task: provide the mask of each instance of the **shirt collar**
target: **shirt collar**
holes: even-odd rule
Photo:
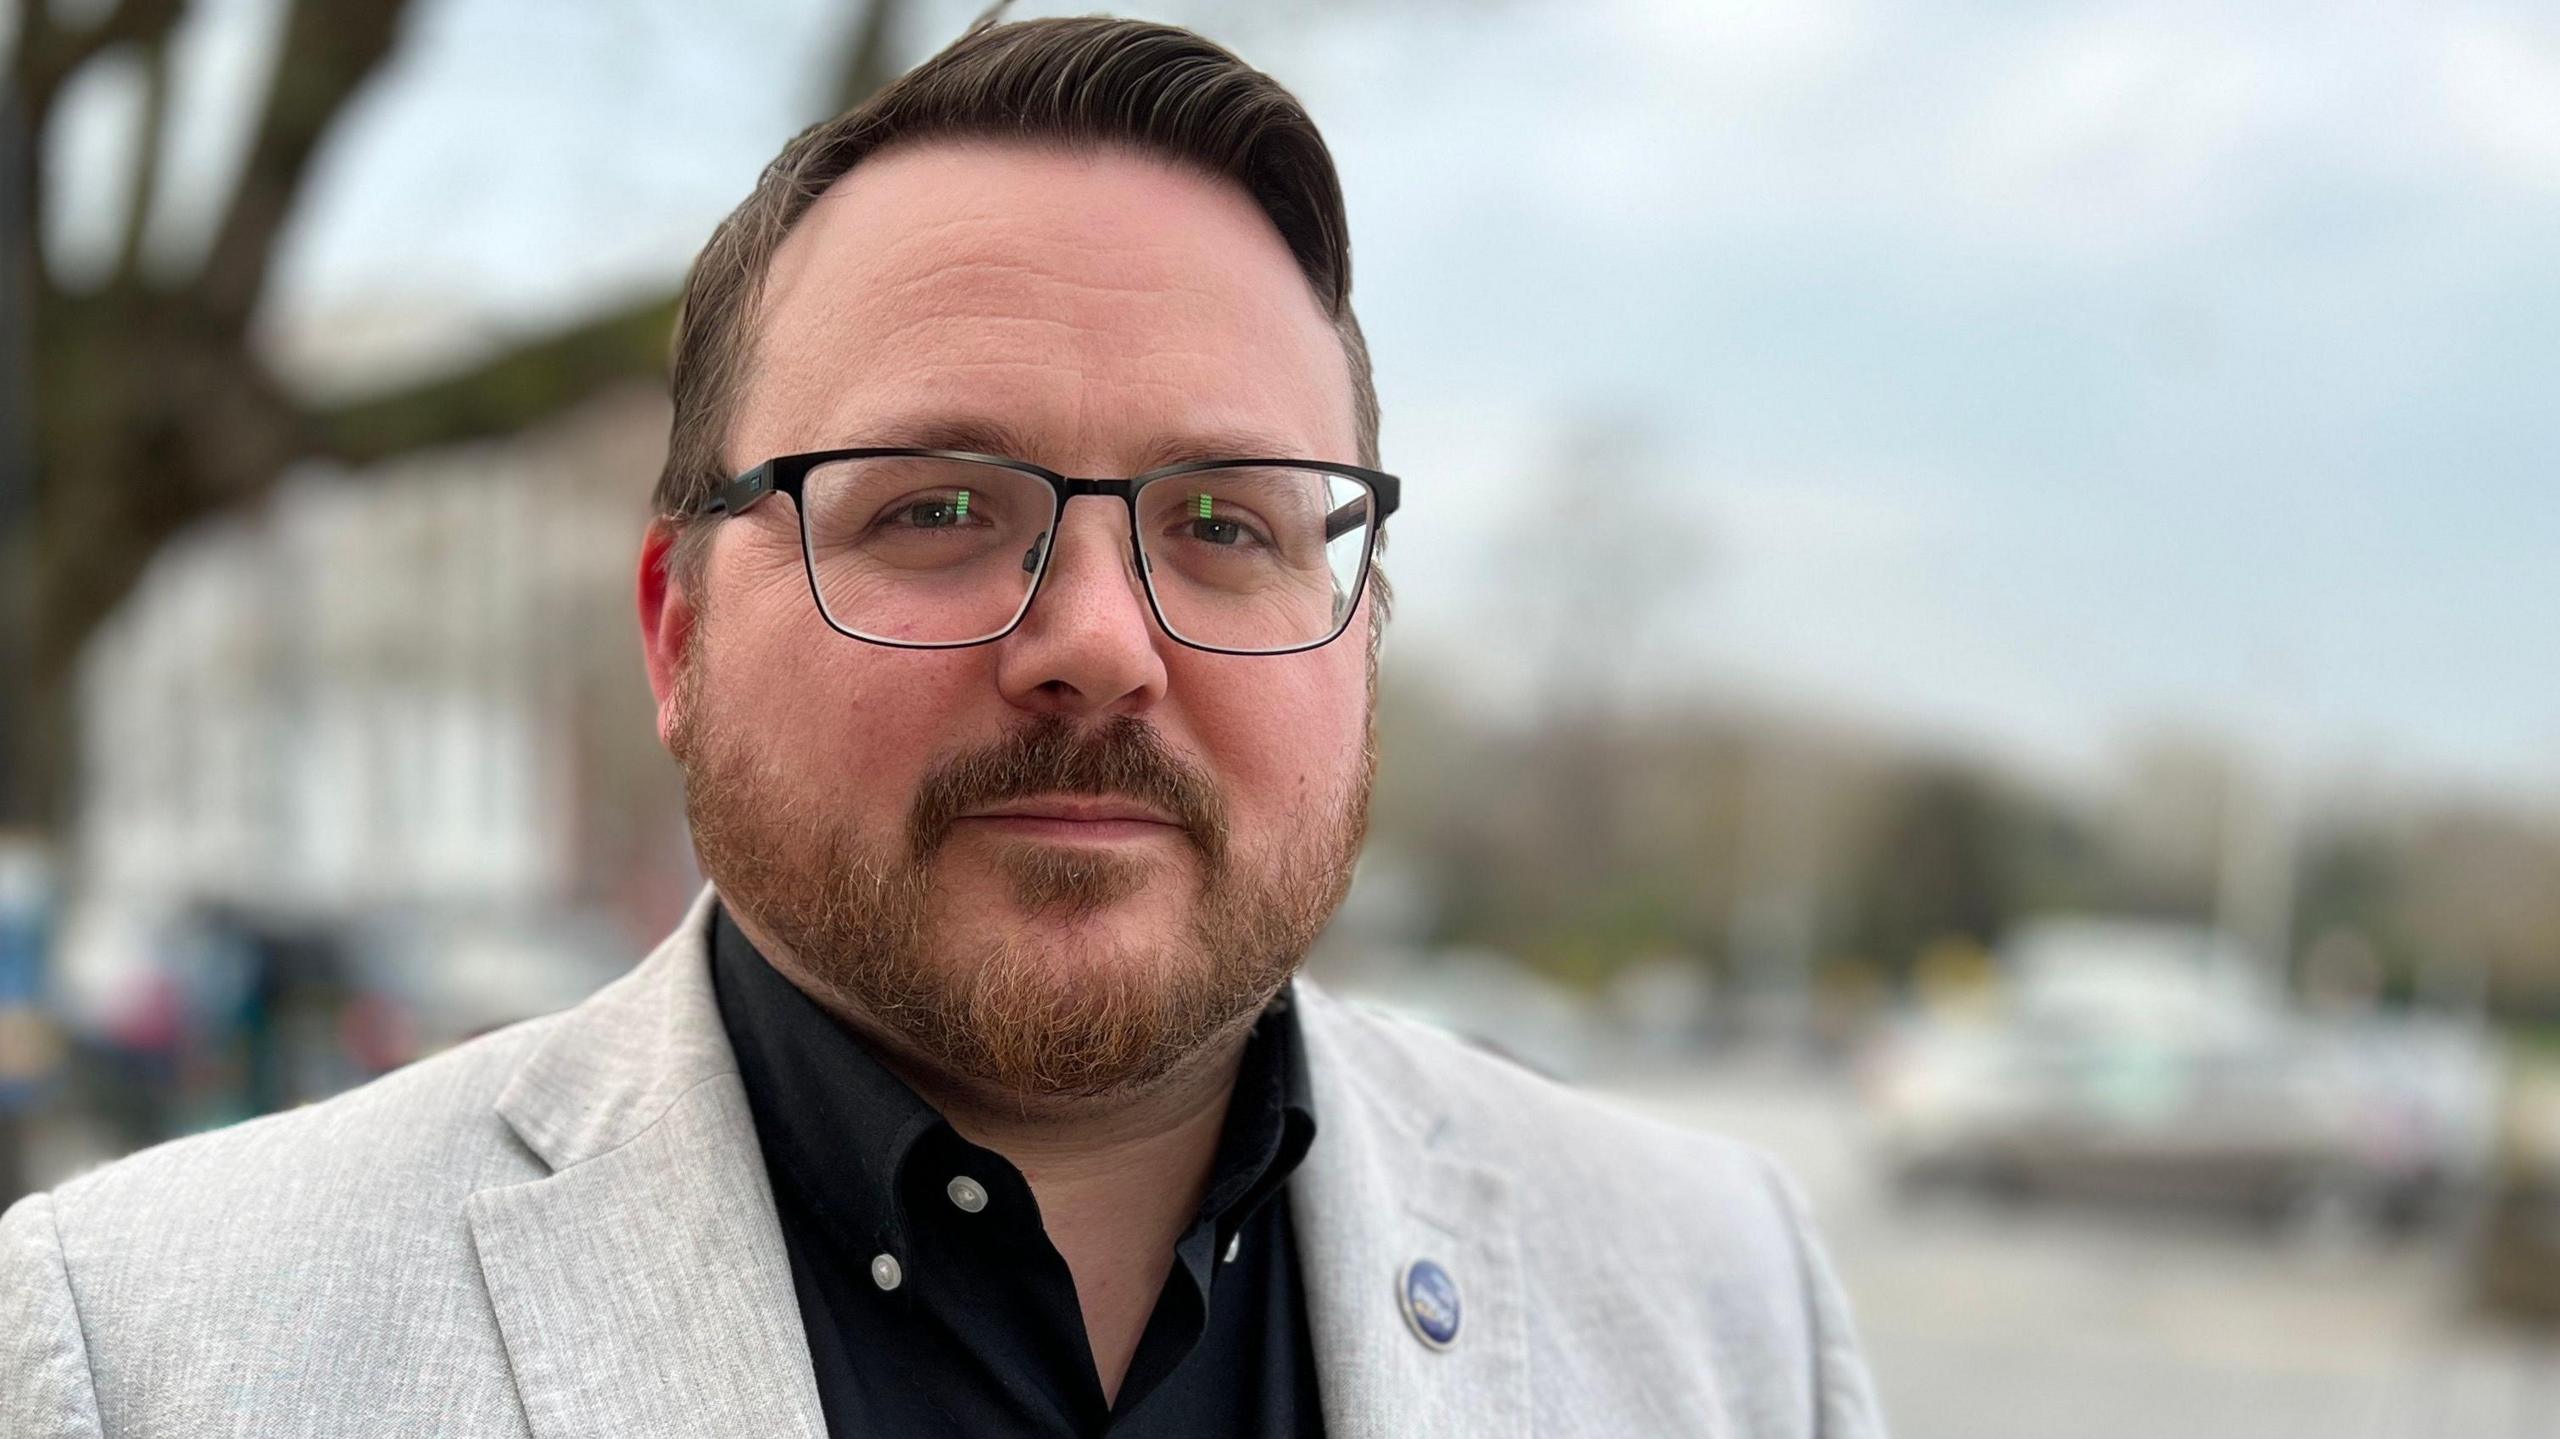
[[[931,1174],[952,1167],[986,1174],[995,1166],[1018,1183],[1009,1163],[964,1139],[914,1090],[880,1063],[864,1041],[785,978],[762,956],[721,905],[715,907],[711,950],[715,990],[770,1172],[778,1183],[788,1179],[852,1254],[903,1246],[906,1216],[902,1200],[919,1156],[932,1155]],[[1258,1021],[1243,1056],[1203,1203],[1186,1251],[1223,1247],[1250,1215],[1284,1185],[1313,1142],[1314,1106],[1302,1035],[1291,992],[1285,989]]]

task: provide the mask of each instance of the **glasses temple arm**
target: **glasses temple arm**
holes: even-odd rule
[[[705,501],[702,512],[708,515],[733,514],[741,512],[775,489],[771,463],[756,467],[726,484]]]
[[[1371,501],[1364,495],[1329,513],[1324,522],[1324,538],[1329,543],[1362,524],[1367,522],[1371,507]]]

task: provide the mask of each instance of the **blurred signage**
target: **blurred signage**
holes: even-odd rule
[[[52,903],[50,868],[43,846],[29,838],[0,835],[0,1111],[29,1108],[61,1066],[62,1046],[57,1032],[41,1008]]]

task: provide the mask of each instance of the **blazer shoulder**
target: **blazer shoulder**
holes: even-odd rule
[[[1537,1330],[1540,1352],[1560,1373],[1695,1372],[1717,1353],[1753,1356],[1724,1377],[1725,1398],[1741,1432],[1865,1439],[1883,1432],[1847,1305],[1800,1188],[1775,1157],[1741,1140],[1661,1122],[1542,1076],[1426,1023],[1362,1004],[1320,995],[1303,1012],[1342,1083],[1365,1108],[1384,1112],[1415,1146],[1465,1159],[1503,1174],[1516,1208],[1516,1233],[1538,1313],[1606,1312],[1606,1320]],[[1708,1352],[1691,1342],[1712,1335]]]
[[[27,1435],[98,1435],[102,1427],[80,1320],[61,1254],[51,1196],[34,1193],[0,1213],[0,1414],[11,1415]]]
[[[113,1431],[237,1433],[244,1414],[259,1414],[261,1432],[302,1432],[269,1416],[337,1414],[346,1394],[365,1394],[387,1433],[390,1417],[445,1414],[461,1433],[513,1403],[512,1391],[484,1381],[505,1371],[494,1319],[479,1281],[464,1201],[475,1190],[537,1178],[548,1170],[493,1107],[527,1049],[558,1020],[554,1015],[486,1034],[327,1100],[154,1146],[22,1201],[0,1224],[0,1282],[38,1281],[46,1352],[37,1368],[9,1359],[0,1387],[38,1383],[46,1405],[77,1415],[89,1403]]]
[[[1378,1006],[1302,988],[1307,1018],[1323,1031],[1349,1082],[1433,1145],[1522,1173],[1534,1188],[1592,1189],[1571,1199],[1612,1201],[1677,1188],[1690,1205],[1711,1200],[1731,1219],[1757,1218],[1781,1229],[1791,1221],[1788,1179],[1775,1159],[1757,1147],[1718,1133],[1685,1128],[1636,1113],[1607,1098],[1561,1083],[1436,1026]]]
[[[496,1029],[329,1098],[158,1144],[69,1179],[50,1192],[58,1223],[67,1239],[104,1232],[145,1234],[200,1218],[236,1232],[245,1213],[307,1220],[333,1213],[379,1222],[403,1207],[448,1201],[507,1176],[529,1177],[541,1167],[493,1108],[498,1094],[528,1050],[563,1016],[554,1014]]]

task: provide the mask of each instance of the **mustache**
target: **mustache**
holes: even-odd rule
[[[934,767],[922,781],[907,824],[910,853],[920,861],[935,850],[960,816],[989,805],[1046,795],[1125,798],[1169,813],[1213,866],[1225,859],[1229,836],[1226,808],[1213,783],[1171,749],[1151,726],[1132,716],[1120,715],[1086,730],[1057,715],[1047,715],[991,744],[955,755]]]

